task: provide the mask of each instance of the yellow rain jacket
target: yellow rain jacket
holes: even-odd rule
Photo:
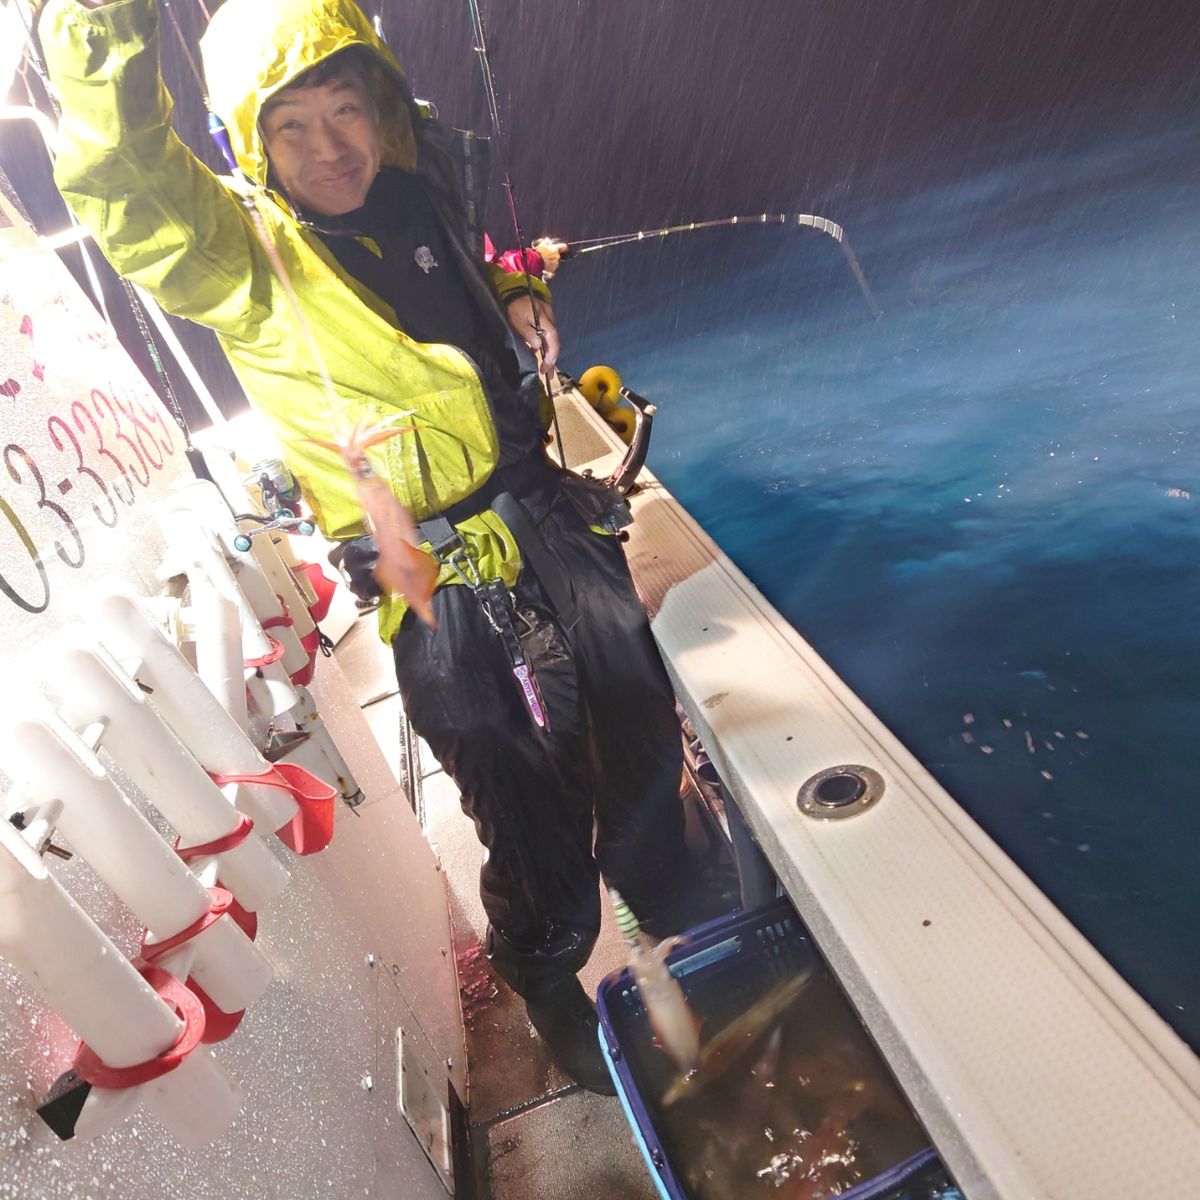
[[[396,327],[393,310],[344,271],[316,235],[296,220],[285,199],[268,187],[268,163],[257,120],[265,101],[307,69],[349,46],[365,46],[378,57],[384,165],[422,172],[444,214],[456,201],[437,142],[437,126],[418,117],[398,64],[351,0],[226,0],[201,43],[212,108],[227,126],[239,167],[257,187],[257,207],[284,264],[337,395],[336,412],[284,290],[255,231],[237,183],[211,174],[171,129],[172,104],[158,73],[159,28],[155,0],[125,0],[91,11],[69,0],[49,0],[39,27],[46,58],[63,107],[55,181],[118,271],[153,294],[167,311],[214,329],[253,406],[268,419],[323,533],[338,540],[364,533],[364,517],[350,477],[337,454],[315,444],[361,419],[373,422],[410,410],[417,431],[389,440],[370,453],[375,469],[418,521],[471,495],[496,469],[500,449],[493,415],[477,370],[465,353],[450,345],[418,343]],[[513,536],[494,513],[485,511],[457,525],[482,575],[514,584],[521,563]],[[485,317],[504,322],[497,299],[526,288],[524,278],[491,267],[475,281]],[[407,608],[399,597],[383,600],[379,615],[380,635],[390,642]],[[447,568],[438,583],[459,582]]]

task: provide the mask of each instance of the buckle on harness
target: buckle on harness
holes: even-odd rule
[[[474,593],[478,593],[484,586],[478,571],[467,552],[465,543],[456,529],[444,515],[438,515],[418,524],[418,531],[421,537],[428,542],[435,558],[440,562],[451,567],[462,582]]]
[[[485,582],[467,552],[465,543],[453,524],[442,514],[418,524],[419,533],[429,544],[438,561],[450,566],[462,582],[477,599],[486,620],[501,642],[531,718],[540,729],[549,730],[549,723],[542,695],[532,668],[527,661],[514,619],[516,608],[513,592],[499,579]]]
[[[465,544],[455,527],[444,515],[438,514],[418,523],[418,531],[421,537],[428,542],[434,554],[440,561],[449,562],[448,552],[465,552]]]

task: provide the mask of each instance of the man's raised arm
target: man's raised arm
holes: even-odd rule
[[[195,158],[171,127],[172,102],[160,77],[158,16],[154,0],[49,0],[41,15],[39,30],[48,68],[62,106],[55,179],[63,195],[119,273],[151,291],[167,310],[236,337],[259,318],[252,284],[260,257],[253,230],[237,196]]]

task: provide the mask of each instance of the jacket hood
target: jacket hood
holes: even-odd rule
[[[411,97],[401,68],[354,0],[227,0],[214,15],[200,45],[211,106],[227,127],[233,152],[244,174],[261,186],[266,186],[269,165],[258,121],[264,105],[274,94],[332,55],[355,45],[371,51],[379,65],[369,86],[380,111],[383,165],[412,170],[416,163]]]

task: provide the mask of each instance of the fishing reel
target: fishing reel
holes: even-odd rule
[[[262,534],[276,531],[311,536],[315,531],[315,526],[311,521],[283,512],[277,512],[274,516],[269,518],[251,514],[237,514],[237,521],[242,522],[255,522],[256,528],[241,531],[234,539],[234,547],[240,554],[251,551],[253,538]]]
[[[275,517],[286,513],[296,517],[300,516],[301,493],[298,483],[280,458],[271,458],[255,463],[243,481],[248,490],[258,488],[263,510]]]
[[[295,478],[279,458],[257,462],[243,481],[248,490],[257,489],[266,516],[250,513],[237,514],[238,523],[250,522],[258,527],[240,532],[234,542],[235,549],[241,553],[250,552],[253,536],[275,531],[309,536],[315,532],[315,524],[301,516],[301,493]]]

